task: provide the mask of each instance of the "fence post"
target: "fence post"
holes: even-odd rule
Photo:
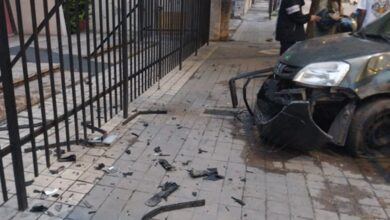
[[[15,181],[18,204],[18,209],[22,211],[28,208],[26,191],[21,146],[19,132],[14,90],[11,64],[8,37],[6,26],[4,1],[0,0],[0,63],[1,77],[3,84],[4,102],[6,110],[7,122],[11,150],[13,169],[15,177]]]
[[[179,59],[179,69],[182,70],[183,54],[183,47],[184,29],[184,0],[181,0],[180,13],[180,42]]]
[[[128,47],[127,36],[128,32],[127,21],[127,2],[126,0],[122,0],[121,2],[122,10],[121,9],[122,17],[122,42],[121,44],[123,48],[122,49],[122,64],[123,68],[122,69],[123,73],[122,77],[123,83],[123,117],[126,118],[128,117],[128,107],[129,101],[128,92],[128,80],[129,76],[128,71]]]

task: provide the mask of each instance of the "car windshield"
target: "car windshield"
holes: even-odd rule
[[[390,12],[388,12],[380,18],[373,22],[369,24],[364,28],[357,33],[358,35],[371,38],[380,38],[387,41],[388,42],[390,42]]]

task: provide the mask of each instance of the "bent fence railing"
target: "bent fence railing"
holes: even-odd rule
[[[128,105],[146,90],[176,66],[181,66],[184,59],[208,42],[210,13],[210,0],[89,0],[83,1],[61,0],[31,0],[27,1],[15,0],[0,0],[0,68],[1,72],[0,107],[0,176],[3,200],[7,201],[9,192],[16,193],[19,210],[27,209],[27,201],[25,173],[29,172],[35,176],[39,176],[41,163],[49,168],[53,159],[50,148],[54,148],[58,159],[64,147],[69,151],[72,144],[81,144],[89,135],[122,110],[125,119],[128,115]],[[11,22],[14,35],[8,35],[7,23]],[[9,184],[15,184],[15,191],[8,190]],[[12,171],[14,176],[7,178]]]

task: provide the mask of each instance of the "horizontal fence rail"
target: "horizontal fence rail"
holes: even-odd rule
[[[25,172],[38,177],[43,167],[48,167],[63,154],[63,150],[70,151],[72,144],[85,144],[90,135],[96,131],[112,118],[122,112],[124,119],[128,117],[128,105],[177,66],[182,67],[182,62],[209,41],[210,0],[31,0],[27,1],[15,0],[0,0],[0,81],[0,176],[3,200],[8,200],[9,193],[17,195],[19,210],[24,210],[28,207],[26,189]],[[7,189],[8,184],[15,184],[15,191]],[[10,20],[12,29],[7,29],[6,18]],[[6,175],[13,172],[13,176]]]

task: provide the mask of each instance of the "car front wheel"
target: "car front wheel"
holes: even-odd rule
[[[356,155],[372,155],[378,152],[390,152],[390,99],[382,99],[365,103],[357,109],[353,118],[350,129],[347,144],[348,148]]]

